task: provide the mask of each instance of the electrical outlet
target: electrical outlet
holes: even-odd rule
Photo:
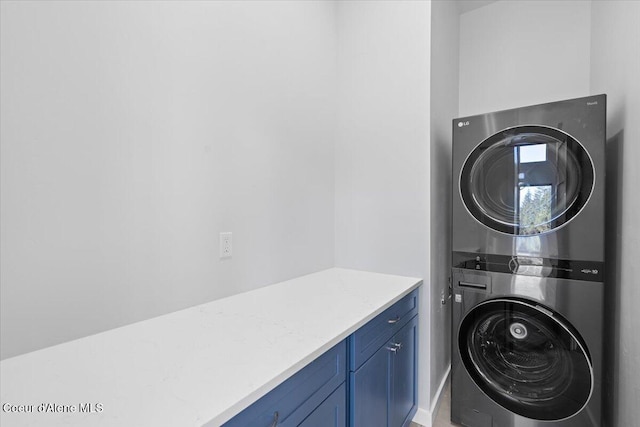
[[[219,240],[220,250],[220,259],[229,258],[232,256],[232,248],[233,250],[232,241],[232,232],[221,232]]]

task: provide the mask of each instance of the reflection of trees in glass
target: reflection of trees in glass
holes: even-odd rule
[[[536,234],[550,230],[550,225],[548,224],[551,219],[551,186],[533,186],[525,187],[520,189],[520,234],[525,235]]]

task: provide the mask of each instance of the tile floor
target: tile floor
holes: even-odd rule
[[[448,383],[444,390],[444,394],[441,401],[440,407],[439,407],[433,427],[459,427],[459,426],[450,422],[450,383]],[[416,423],[411,423],[409,427],[423,427]]]

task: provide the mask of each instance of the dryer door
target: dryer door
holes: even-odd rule
[[[458,336],[458,343],[462,360],[467,371],[479,388],[495,402],[514,413],[531,419],[548,421],[566,419],[581,411],[590,398],[594,383],[591,359],[583,341],[575,330],[563,319],[549,310],[532,303],[515,299],[496,299],[479,304],[467,314],[461,323]]]
[[[534,125],[516,127],[503,130],[486,139],[475,148],[466,160],[461,171],[459,186],[462,199],[467,209],[475,219],[493,230],[512,235],[534,235],[551,231],[565,224],[578,214],[586,204],[593,190],[595,177],[593,164],[585,148],[571,136],[555,128]]]

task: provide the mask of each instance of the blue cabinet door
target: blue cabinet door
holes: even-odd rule
[[[346,413],[346,387],[344,383],[336,390],[321,404],[298,426],[300,427],[346,427],[347,418]]]
[[[389,427],[400,427],[409,425],[417,409],[416,379],[417,375],[417,315],[395,335],[388,346],[398,349],[391,355],[390,372],[390,394],[389,417]]]
[[[389,374],[390,352],[384,345],[375,353],[355,372],[350,373],[351,381],[350,400],[351,404],[350,419],[350,427],[387,427],[389,395]]]

